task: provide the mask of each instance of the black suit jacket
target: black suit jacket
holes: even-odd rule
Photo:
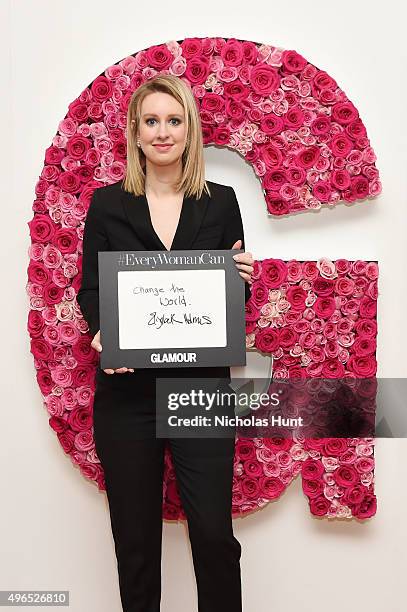
[[[146,195],[135,196],[123,189],[121,180],[110,185],[98,188],[93,193],[85,224],[83,242],[82,281],[77,297],[82,313],[89,326],[92,338],[100,328],[99,319],[98,275],[98,251],[106,251],[167,250],[156,233],[152,224]],[[170,250],[205,249],[230,249],[238,239],[242,239],[242,249],[244,249],[244,234],[239,206],[233,188],[207,180],[211,194],[211,198],[204,191],[200,199],[193,197],[184,197],[178,226]],[[250,285],[242,279],[245,284],[245,302],[250,298]]]

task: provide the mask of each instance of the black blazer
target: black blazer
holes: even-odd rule
[[[83,242],[82,281],[77,297],[82,313],[89,326],[92,338],[100,328],[99,319],[98,275],[98,251],[167,250],[156,233],[152,224],[146,195],[135,196],[123,189],[121,180],[117,182],[97,189],[93,193],[85,224]],[[244,234],[239,206],[233,188],[207,180],[211,193],[211,197],[204,191],[200,199],[193,197],[184,197],[179,221],[171,247],[172,250],[200,249],[230,249],[238,239],[242,240],[242,249],[244,249]],[[242,279],[245,284],[245,302],[250,298],[250,285]]]

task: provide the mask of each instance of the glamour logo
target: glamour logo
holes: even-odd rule
[[[161,354],[157,353],[151,353],[151,362],[156,363],[162,363],[185,362],[196,362],[196,353],[182,352],[177,353],[165,353]]]

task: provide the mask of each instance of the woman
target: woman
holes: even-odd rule
[[[162,502],[164,454],[166,442],[170,445],[181,502],[187,517],[198,595],[199,612],[241,612],[240,544],[233,534],[231,510],[234,446],[234,438],[158,439],[155,434],[155,378],[169,376],[221,378],[230,381],[230,369],[225,367],[146,368],[134,369],[124,365],[117,369],[98,369],[94,405],[94,435],[96,450],[105,474],[106,489],[117,558],[120,592],[124,612],[159,612],[161,592]],[[100,352],[97,252],[110,250],[244,249],[244,235],[238,203],[232,188],[205,180],[202,133],[197,105],[190,89],[183,80],[171,75],[160,75],[139,86],[130,100],[127,118],[127,171],[125,180],[95,190],[86,220],[83,243],[82,283],[77,299],[92,334],[92,347]],[[236,264],[246,287],[246,302],[249,297],[253,259],[250,252],[236,255]]]

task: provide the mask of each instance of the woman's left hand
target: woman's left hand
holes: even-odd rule
[[[250,284],[253,282],[251,278],[254,269],[253,266],[254,260],[250,252],[238,253],[240,254],[233,255],[233,258],[236,262],[236,266],[239,270],[239,273],[243,278],[246,281]],[[232,246],[232,249],[240,249],[243,241],[239,240]]]

